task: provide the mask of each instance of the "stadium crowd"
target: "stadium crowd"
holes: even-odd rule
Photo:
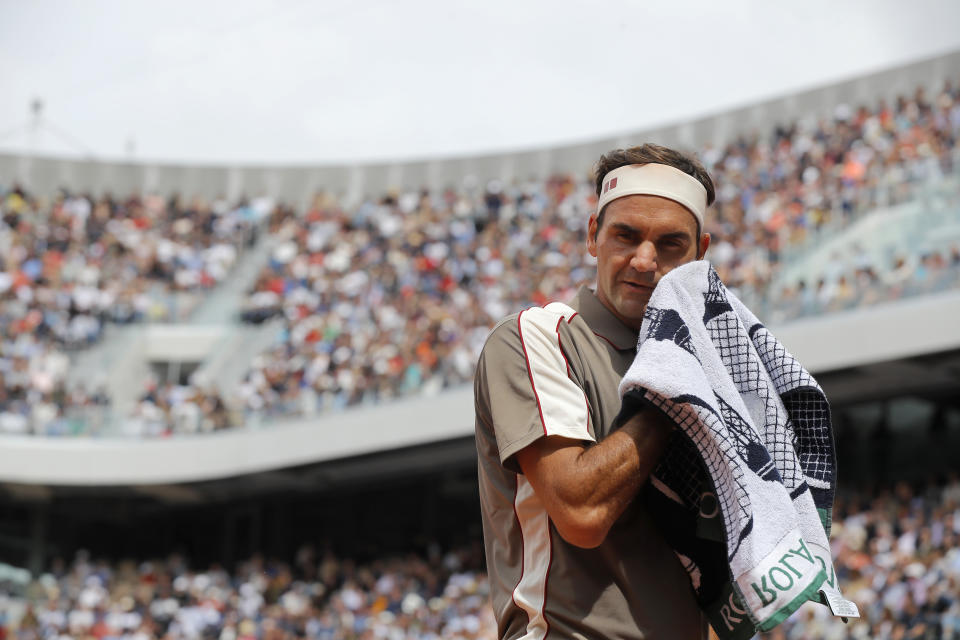
[[[349,208],[330,196],[318,196],[303,215],[278,205],[265,221],[276,247],[243,303],[242,319],[252,324],[279,317],[283,323],[275,344],[255,358],[238,389],[214,389],[202,384],[145,391],[136,411],[145,435],[205,431],[281,415],[308,415],[415,394],[430,394],[471,379],[476,356],[491,325],[504,315],[529,305],[570,298],[581,284],[593,282],[595,266],[584,250],[586,219],[597,203],[592,181],[564,174],[546,180],[400,193]],[[763,317],[787,319],[956,285],[960,279],[960,245],[907,253],[887,262],[867,257],[846,270],[830,266],[820,278],[773,287],[782,264],[793,253],[879,207],[908,202],[929,184],[956,181],[960,166],[960,91],[949,83],[933,98],[920,91],[895,101],[854,109],[839,104],[832,117],[816,122],[803,120],[698,153],[717,184],[717,197],[707,229],[714,238],[708,256],[726,283]],[[31,375],[34,371],[58,372],[65,366],[58,350],[96,340],[106,318],[124,322],[150,315],[173,315],[169,308],[152,311],[144,292],[157,281],[168,291],[200,289],[214,285],[236,259],[235,234],[250,229],[249,209],[147,198],[119,201],[62,195],[50,208],[39,208],[20,190],[6,193],[0,247],[10,247],[0,280],[0,319],[6,336],[0,351],[0,374],[14,391],[0,398],[0,431],[60,433],[71,399],[95,407],[94,390],[52,393],[63,374]],[[57,409],[32,416],[27,395]]]
[[[0,638],[6,626],[8,638],[35,640],[51,638],[148,640],[156,639],[282,640],[295,637],[316,640],[434,640],[493,640],[497,637],[478,545],[474,548],[379,559],[364,565],[327,553],[318,559],[311,546],[303,546],[293,563],[268,561],[258,556],[241,563],[233,573],[217,565],[201,570],[191,569],[183,557],[175,555],[161,561],[109,563],[91,560],[85,552],[80,552],[69,566],[58,565],[25,588],[23,597],[8,598],[0,610],[17,613],[0,614]]]
[[[247,299],[244,318],[254,323],[275,315],[283,316],[286,328],[274,348],[257,358],[239,394],[247,413],[312,415],[317,412],[414,393],[429,393],[470,379],[476,355],[489,328],[502,316],[530,305],[570,298],[579,286],[594,280],[593,262],[585,252],[585,221],[597,203],[593,184],[567,175],[545,181],[508,185],[493,181],[485,190],[407,193],[345,211],[336,201],[319,199],[303,218],[286,211],[270,223],[285,238]],[[774,130],[770,136],[738,140],[723,149],[706,148],[699,153],[717,184],[717,200],[706,228],[714,238],[709,257],[726,283],[751,302],[787,319],[954,285],[960,281],[960,244],[948,251],[906,256],[888,264],[859,261],[852,273],[832,271],[817,280],[774,291],[768,290],[786,250],[851,222],[866,212],[912,199],[920,186],[955,176],[960,168],[960,92],[948,84],[932,101],[921,91],[890,106],[880,102],[874,109],[838,107],[834,117],[813,125],[801,122]]]
[[[5,584],[6,593],[0,596],[0,635],[21,640],[56,638],[121,638],[125,640],[218,638],[222,640],[306,638],[324,640],[379,638],[390,640],[496,638],[496,634],[479,544],[444,554],[437,550],[358,563],[328,552],[318,557],[311,545],[303,546],[291,563],[253,557],[232,571],[218,565],[196,570],[181,555],[158,561],[108,563],[79,552],[69,566],[56,560],[49,571],[25,585]],[[835,506],[832,542],[835,564],[845,596],[857,602],[862,617],[845,624],[820,605],[807,604],[777,628],[761,637],[768,640],[833,639],[851,638],[877,640],[960,640],[960,479],[954,474],[947,483],[928,482],[916,488],[903,482],[888,490],[855,492],[839,497]]]
[[[103,409],[110,403],[103,390],[79,385],[67,389],[68,352],[92,345],[103,337],[108,323],[124,324],[147,320],[180,320],[201,298],[201,293],[222,280],[237,261],[238,253],[250,239],[258,213],[243,201],[233,207],[221,199],[211,204],[199,199],[188,202],[176,196],[167,200],[154,196],[132,196],[123,200],[62,191],[48,201],[15,186],[0,194],[0,427],[1,432],[55,434],[73,431],[74,414],[93,415],[83,408]]]
[[[765,321],[773,324],[825,312],[842,311],[909,296],[946,290],[960,286],[960,243],[955,243],[943,250],[929,250],[895,256],[884,264],[875,260],[854,258],[847,268],[830,265],[828,273],[818,274],[813,280],[800,280],[796,284],[785,286],[778,292],[769,292],[765,299],[750,307],[762,310]]]
[[[125,420],[125,432],[148,437],[161,437],[175,434],[186,435],[200,433],[208,433],[240,425],[243,418],[237,411],[231,409],[215,386],[198,384],[178,385],[169,382],[161,384],[151,381],[139,399],[132,415]]]

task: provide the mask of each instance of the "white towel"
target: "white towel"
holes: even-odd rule
[[[822,602],[844,618],[857,616],[856,606],[839,595],[828,542],[836,475],[835,457],[828,402],[817,382],[737,298],[728,292],[708,262],[696,261],[673,270],[658,283],[645,313],[636,358],[621,382],[622,420],[648,404],[659,408],[679,426],[644,492],[649,508],[687,570],[700,603],[720,638],[745,639],[776,626],[807,600]]]

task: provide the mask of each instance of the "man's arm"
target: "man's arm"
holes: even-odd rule
[[[516,453],[517,462],[536,493],[561,536],[568,542],[579,547],[592,548],[602,543],[611,527],[643,485],[654,468],[669,438],[673,425],[664,415],[652,408],[642,411],[599,443],[589,446],[580,441],[554,436],[539,439]]]
[[[550,308],[531,308],[500,323],[490,334],[479,359],[475,380],[475,394],[478,423],[488,425],[495,435],[501,463],[511,470],[524,474],[563,538],[576,546],[596,547],[653,470],[674,425],[655,408],[642,409],[638,415],[597,444],[589,423],[589,405],[583,389],[570,378],[568,364],[560,343],[560,323],[575,313],[562,305]]]

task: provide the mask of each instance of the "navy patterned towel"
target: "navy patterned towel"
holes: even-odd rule
[[[728,291],[707,261],[696,261],[673,270],[658,283],[646,311],[635,359],[621,383],[621,421],[650,405],[659,408],[679,426],[643,493],[649,510],[686,569],[698,599],[720,638],[738,640],[773,628],[809,599],[828,605],[835,616],[858,617],[856,606],[840,595],[828,545],[836,472],[829,406],[819,384],[739,300]]]

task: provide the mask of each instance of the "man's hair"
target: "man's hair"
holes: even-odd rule
[[[596,164],[594,170],[597,196],[600,197],[604,177],[611,171],[620,167],[630,165],[642,165],[652,163],[668,165],[684,172],[695,178],[705,187],[707,194],[707,207],[715,201],[715,190],[713,182],[703,165],[693,156],[656,144],[646,143],[639,146],[623,149],[615,149],[603,155]],[[597,226],[598,231],[602,225],[605,208],[598,213]]]

